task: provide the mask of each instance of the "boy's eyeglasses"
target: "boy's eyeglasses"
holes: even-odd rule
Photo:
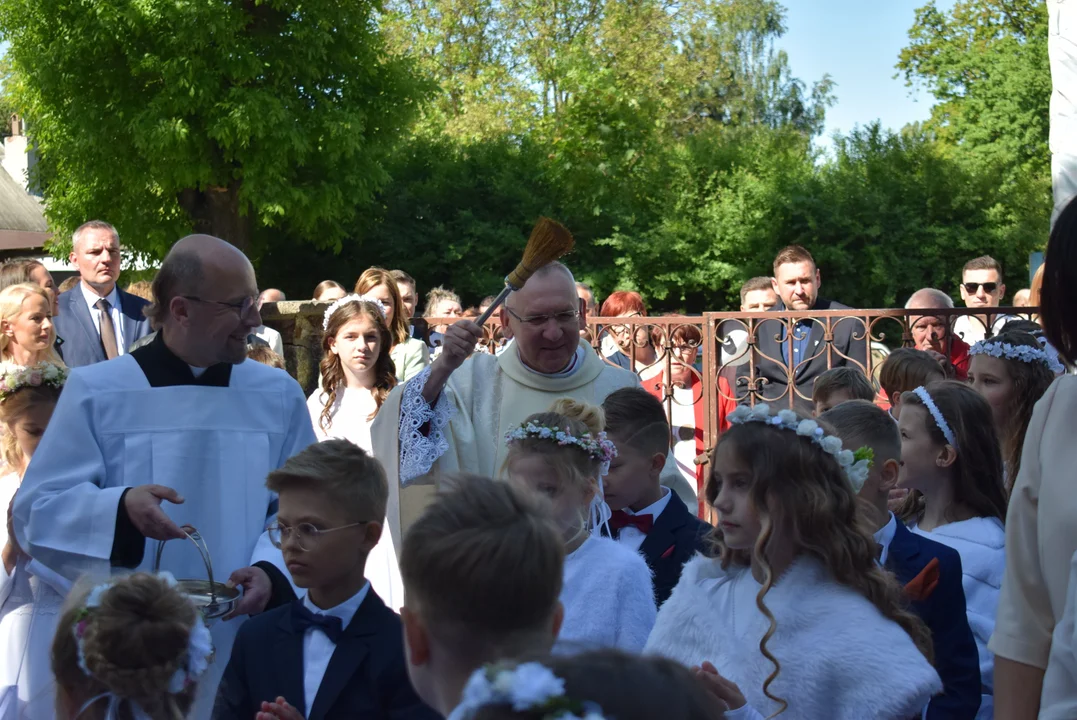
[[[968,294],[976,294],[981,286],[986,294],[992,294],[998,289],[998,283],[994,282],[981,283],[969,282],[967,283],[963,283],[964,288]]]
[[[275,547],[280,548],[285,540],[294,534],[297,544],[301,550],[310,551],[314,549],[324,535],[340,530],[364,525],[373,521],[363,521],[334,528],[322,530],[309,523],[301,523],[294,527],[275,523],[267,528],[268,535],[271,542]]]

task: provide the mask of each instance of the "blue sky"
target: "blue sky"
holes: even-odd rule
[[[830,136],[835,132],[844,132],[879,119],[885,128],[899,129],[908,122],[927,119],[934,98],[923,91],[913,91],[905,86],[903,78],[893,78],[899,52],[908,43],[907,32],[913,23],[915,9],[926,4],[928,0],[781,0],[786,8],[787,34],[777,42],[788,54],[793,74],[810,85],[828,72],[837,84],[835,91],[837,102],[827,112],[826,130],[821,145],[830,146]],[[939,9],[950,9],[954,0],[936,0]]]

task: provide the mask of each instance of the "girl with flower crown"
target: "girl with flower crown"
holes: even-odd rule
[[[168,574],[137,573],[100,586],[78,585],[64,606],[51,649],[51,667],[44,668],[56,677],[57,693],[54,711],[48,716],[65,720],[181,720],[189,715],[199,683],[213,657],[212,637],[202,618],[189,599],[175,587],[175,580]]]
[[[978,342],[970,350],[971,360],[968,380],[990,405],[995,428],[1001,441],[1005,466],[1006,488],[1010,489],[1020,469],[1022,449],[1034,407],[1063,368],[1054,351],[1042,345],[1033,335],[1015,330],[1005,330],[989,340]]]
[[[372,267],[363,272],[356,283],[354,293],[371,297],[379,301],[385,311],[385,320],[391,336],[390,355],[395,365],[397,381],[403,383],[420,373],[430,362],[429,348],[423,340],[410,337],[410,318],[406,310],[396,282],[388,271],[377,267]]]
[[[656,608],[650,571],[641,555],[600,534],[611,513],[604,500],[602,480],[617,449],[605,438],[603,413],[600,408],[567,398],[556,401],[549,411],[532,415],[507,435],[508,451],[503,468],[510,481],[549,500],[566,544],[562,598],[565,614],[555,652],[570,652],[599,648],[616,648],[632,652],[641,650],[654,623]]]
[[[372,454],[370,427],[387,395],[397,383],[394,364],[390,356],[391,336],[385,320],[385,310],[381,302],[370,296],[349,295],[334,302],[327,310],[324,317],[323,356],[321,363],[321,385],[308,399],[308,407],[319,442],[333,438],[348,440]],[[403,603],[403,588],[392,535],[386,531],[367,559],[367,576],[375,590],[389,607],[399,610]]]
[[[902,447],[898,486],[911,491],[897,514],[913,532],[953,548],[960,553],[969,624],[977,644],[984,692],[978,718],[993,718],[994,657],[987,645],[994,628],[1005,565],[1005,521],[1007,502],[1000,445],[988,403],[970,385],[954,381],[940,381],[904,394],[899,425]]]
[[[24,717],[23,709],[37,696],[49,677],[47,647],[27,647],[30,630],[36,613],[57,612],[63,596],[35,571],[36,567],[19,547],[11,528],[11,505],[24,473],[50,420],[67,374],[66,369],[49,362],[28,367],[5,365],[0,368],[0,451],[7,474],[0,478],[0,507],[7,512],[7,521],[0,535],[3,567],[0,573],[0,719]]]
[[[770,717],[840,720],[904,720],[917,716],[943,685],[931,665],[931,637],[920,619],[908,611],[898,582],[877,564],[875,538],[862,524],[857,496],[870,468],[870,458],[855,456],[820,425],[787,409],[775,414],[762,403],[753,408],[742,406],[728,416],[732,427],[721,435],[711,457],[706,497],[719,518],[713,536],[715,557],[698,556],[685,565],[680,582],[662,608],[645,650],[703,670],[737,719]]]

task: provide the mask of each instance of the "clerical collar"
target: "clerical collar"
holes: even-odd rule
[[[568,365],[564,370],[554,373],[542,373],[528,366],[519,355],[518,346],[516,349],[521,362],[519,363],[530,372],[543,377],[552,378],[561,378],[568,377],[574,374],[583,364],[584,356],[583,358],[584,349],[581,344],[577,349]]]
[[[229,387],[232,365],[227,363],[219,363],[205,369],[197,378],[189,365],[173,353],[165,344],[163,330],[158,330],[153,341],[131,352],[131,356],[137,361],[151,387],[166,387],[188,385],[211,387]]]

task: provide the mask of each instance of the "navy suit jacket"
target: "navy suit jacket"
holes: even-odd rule
[[[422,702],[413,689],[407,672],[400,618],[371,589],[337,644],[306,720],[440,720],[441,716]],[[305,708],[303,643],[305,633],[293,626],[292,605],[288,604],[250,618],[240,628],[219,688],[213,713],[214,720],[253,720],[263,701],[273,701],[280,695],[301,711]]]
[[[783,342],[778,339],[785,335],[785,320],[763,320],[757,324],[755,333],[754,358],[757,380],[764,379],[768,382],[758,387],[760,400],[780,403],[781,407],[788,407],[790,366],[786,356],[791,354],[788,341]],[[826,342],[826,318],[821,318],[812,323],[806,349],[806,359],[802,358],[799,364],[794,356],[791,367],[797,393],[794,407],[804,413],[811,416],[814,380],[829,368]],[[848,366],[866,368],[868,349],[864,323],[853,318],[855,311],[851,311],[849,318],[831,318],[833,337],[832,367]],[[746,396],[750,365],[745,363],[737,367],[738,384],[735,389],[738,397]],[[812,310],[849,310],[847,305],[819,298]],[[775,312],[786,311],[785,307],[781,301],[771,310]]]
[[[663,512],[656,518],[639,551],[644,557],[652,572],[656,603],[659,607],[667,600],[678,582],[684,565],[695,554],[704,550],[707,538],[713,528],[695,516],[675,492],[670,491],[670,500]]]
[[[78,367],[106,361],[107,357],[80,287],[76,286],[58,296],[58,314],[54,321],[57,334],[63,341],[60,351],[65,364],[71,367]],[[124,342],[128,348],[138,340],[152,332],[149,321],[143,314],[143,309],[150,304],[140,297],[125,292],[117,287],[120,300],[120,309]]]
[[[905,586],[917,579],[930,575],[935,587],[926,598],[910,598],[911,609],[920,616],[932,633],[936,669],[944,685],[944,693],[931,701],[926,716],[927,720],[972,720],[980,707],[982,688],[977,647],[968,622],[965,596],[962,585],[962,569],[960,557],[956,550],[911,532],[897,519],[896,532],[889,546],[885,567],[895,575],[901,585]]]

